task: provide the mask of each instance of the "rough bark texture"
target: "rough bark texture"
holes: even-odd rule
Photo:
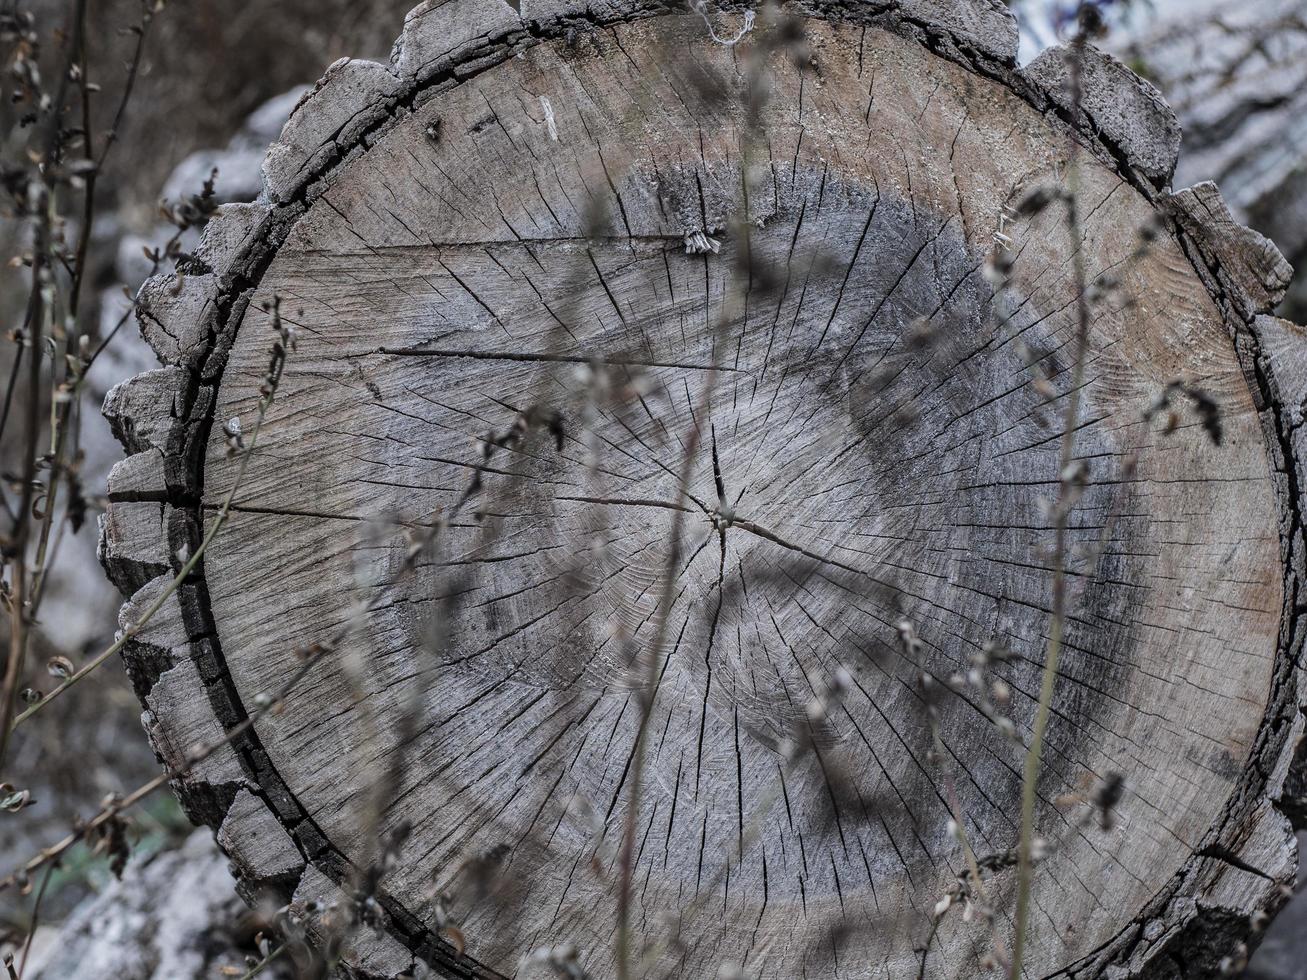
[[[1213,179],[1225,189],[1234,215],[1273,238],[1296,266],[1307,259],[1307,81],[1307,12],[1299,0],[1260,0],[1234,5],[1216,0],[1196,0],[1184,4],[1127,47],[1122,56],[1136,64],[1165,91],[1184,127],[1184,149],[1176,178],[1184,184]],[[1307,317],[1307,279],[1300,277],[1289,293],[1287,304],[1293,316]]]
[[[1037,870],[1030,976],[1208,976],[1297,866],[1289,820],[1299,800],[1302,335],[1270,314],[1288,279],[1274,246],[1233,223],[1213,186],[1169,193],[1178,129],[1161,97],[1106,54],[1088,54],[1083,129],[1074,130],[1061,51],[1018,71],[1015,28],[997,1],[798,6],[809,58],[769,55],[767,101],[750,121],[750,57],[776,28],[760,23],[734,47],[719,42],[743,25],[643,4],[449,2],[414,9],[390,65],[339,61],[301,104],[267,157],[261,202],[222,209],[192,267],[150,289],[141,327],[165,364],[111,393],[105,409],[132,455],[112,475],[103,554],[134,618],[168,582],[235,478],[221,423],[251,417],[270,348],[269,304],[300,329],[298,348],[228,524],[191,580],[125,653],[157,751],[171,765],[234,726],[295,668],[294,649],[335,634],[359,601],[373,609],[341,653],[363,665],[361,681],[330,658],[272,714],[177,782],[188,812],[219,830],[249,896],[263,890],[330,907],[374,848],[361,818],[372,782],[401,746],[407,763],[383,824],[414,829],[380,896],[387,927],[352,939],[347,960],[360,975],[394,976],[421,962],[453,976],[510,976],[530,949],[571,940],[594,976],[611,975],[616,864],[639,712],[627,660],[650,644],[664,587],[672,598],[637,832],[634,926],[644,941],[666,938],[665,917],[709,896],[681,925],[675,975],[703,977],[734,961],[760,977],[918,975],[932,906],[963,866],[948,828],[947,771],[978,852],[999,855],[1016,843],[1021,754],[966,696],[940,702],[943,760],[934,760],[919,676],[945,681],[994,639],[1019,655],[993,669],[1010,688],[1017,732],[1029,732],[1049,624],[1051,520],[1039,504],[1057,492],[1058,416],[1071,387],[1078,251],[1093,284],[1120,280],[1092,320],[1078,444],[1092,478],[1070,521],[1070,543],[1104,556],[1081,567],[1040,792],[1039,834],[1057,846]],[[1222,446],[1188,419],[1169,435],[1141,412],[1175,378],[1201,386],[1220,405]],[[973,977],[992,940],[982,928],[950,915],[933,941],[926,976]],[[1013,224],[999,215],[1036,188],[1065,182],[1074,142],[1083,236],[1073,247],[1059,207]],[[401,579],[407,542],[392,532],[442,509],[456,515],[435,556]],[[1129,783],[1110,834],[1091,827],[1073,799],[1113,771]],[[498,852],[510,887],[477,902],[455,889],[459,867]],[[995,298],[982,269],[997,229],[1015,239],[1011,297]],[[528,408],[562,420],[484,461],[485,434],[507,432]],[[837,711],[810,727],[805,706],[842,666],[853,680]],[[461,954],[441,934],[432,885],[448,892],[469,944]],[[782,747],[795,732],[812,733],[811,764],[785,768]],[[400,738],[400,720],[415,689],[425,698],[416,737]],[[1051,404],[1028,383],[1031,351],[1053,388]],[[923,649],[903,653],[896,624],[913,621]],[[1012,908],[1012,871],[993,877],[1000,910]],[[673,583],[661,571],[676,527],[680,555]],[[677,474],[697,431],[685,496]],[[475,478],[483,487],[466,511],[454,507]]]

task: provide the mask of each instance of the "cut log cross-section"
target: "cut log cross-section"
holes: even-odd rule
[[[390,65],[339,61],[301,104],[267,157],[262,199],[221,209],[187,267],[146,287],[141,325],[165,366],[114,389],[105,409],[131,454],[112,474],[103,548],[132,622],[170,582],[238,476],[223,427],[254,419],[278,311],[298,339],[227,521],[194,575],[125,651],[156,749],[167,764],[235,729],[298,669],[297,652],[355,629],[273,710],[175,782],[188,813],[216,827],[247,894],[281,893],[322,933],[322,906],[345,905],[383,836],[411,829],[377,893],[380,929],[350,936],[345,960],[357,975],[531,976],[531,951],[572,943],[589,976],[614,976],[622,841],[638,777],[630,906],[637,959],[660,954],[657,976],[714,977],[724,963],[757,977],[974,977],[1013,936],[1022,767],[1049,637],[1062,417],[1075,380],[1078,281],[1093,295],[1074,446],[1089,475],[1066,523],[1072,599],[1040,783],[1028,976],[1208,976],[1295,870],[1291,817],[1301,812],[1299,441],[1307,346],[1297,327],[1268,316],[1288,281],[1275,247],[1232,221],[1213,186],[1169,193],[1180,133],[1158,93],[1108,56],[1085,49],[1083,104],[1070,105],[1063,50],[1017,69],[1015,27],[994,0],[815,5],[759,15],[657,6],[449,0],[414,9]],[[967,866],[953,817],[982,860],[995,921],[933,910]],[[1181,398],[1171,422],[1147,410],[1176,381],[1216,406],[1220,430]],[[1017,210],[1035,191],[1073,186],[1081,219],[1073,242],[1063,204]],[[1094,789],[1122,776],[1126,787],[1110,821],[1091,820]],[[996,231],[1011,277],[995,295]],[[379,827],[370,801],[394,769]],[[432,520],[445,525],[414,561]]]

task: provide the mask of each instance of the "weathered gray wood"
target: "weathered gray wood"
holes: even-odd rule
[[[291,911],[301,918],[309,937],[324,943],[345,939],[342,958],[358,971],[368,975],[392,977],[411,974],[415,967],[415,956],[392,936],[366,927],[346,930],[341,926],[354,916],[354,904],[340,886],[315,867],[310,866],[300,879],[291,901]]]
[[[1177,173],[1178,185],[1213,180],[1219,183],[1236,217],[1270,236],[1296,266],[1307,260],[1307,170],[1301,164],[1307,148],[1307,12],[1299,0],[1255,0],[1234,4],[1213,0],[1196,0],[1168,6],[1145,33],[1131,38],[1120,56],[1138,66],[1165,92],[1184,128],[1183,152]],[[1307,305],[1307,281],[1300,277],[1288,299],[1294,316],[1302,317]]]
[[[401,747],[405,763],[380,828],[413,827],[398,864],[382,881],[383,936],[348,947],[358,972],[392,976],[416,960],[462,976],[511,974],[530,950],[572,941],[593,976],[611,976],[617,855],[639,710],[630,658],[648,655],[662,589],[673,597],[638,830],[634,923],[643,943],[667,938],[666,918],[704,897],[663,968],[696,978],[741,961],[754,976],[917,976],[935,902],[962,868],[941,772],[953,773],[968,831],[982,855],[1012,848],[1018,820],[1021,752],[964,696],[942,700],[943,770],[933,761],[919,676],[945,683],[994,640],[1020,655],[991,669],[1010,689],[1017,734],[1029,731],[1049,623],[1048,501],[1058,485],[1058,414],[1069,389],[1078,254],[1108,299],[1095,307],[1078,448],[1092,479],[1070,522],[1073,546],[1106,546],[1101,562],[1079,575],[1038,811],[1040,834],[1057,846],[1036,872],[1031,975],[1154,976],[1202,938],[1208,971],[1294,871],[1285,789],[1298,772],[1300,470],[1280,364],[1301,361],[1300,337],[1254,316],[1284,284],[1274,250],[1231,225],[1207,190],[1160,195],[1174,161],[1173,116],[1124,66],[1091,54],[1084,133],[1069,130],[1056,60],[1018,73],[1010,22],[995,3],[824,5],[805,13],[806,65],[765,46],[777,27],[761,20],[733,47],[713,39],[703,18],[641,6],[576,9],[460,0],[415,9],[391,67],[339,62],[304,102],[269,155],[264,203],[220,217],[201,269],[154,284],[143,329],[178,374],[119,391],[109,407],[132,451],[162,451],[166,494],[142,471],[112,488],[105,562],[132,589],[161,556],[177,568],[236,477],[221,425],[251,418],[267,363],[274,300],[299,341],[233,512],[196,580],[129,651],[159,753],[173,765],[200,737],[234,727],[297,668],[296,649],[334,637],[362,601],[368,620],[285,703],[179,787],[193,812],[217,826],[244,879],[307,902],[338,903],[378,846],[366,814],[372,784]],[[1220,405],[1222,446],[1188,420],[1168,436],[1142,412],[1173,379],[1199,385]],[[974,977],[991,938],[957,915],[943,919],[926,975]],[[1058,207],[1021,221],[1001,216],[1034,189],[1063,182],[1073,139],[1084,236],[1073,247]],[[784,772],[788,741],[809,731],[809,702],[842,670],[853,686],[815,733],[816,756]],[[1072,797],[1114,771],[1129,784],[1110,834],[1092,828]],[[1014,239],[1011,324],[1002,330],[984,264],[997,230]],[[453,519],[434,556],[400,578],[410,543],[399,531],[442,512]],[[506,886],[487,899],[460,885],[460,867],[500,852]],[[485,459],[487,433],[507,433],[527,408],[562,420]],[[770,94],[750,132],[747,78],[763,55]],[[1001,935],[1011,930],[1012,871],[994,876]],[[907,617],[924,643],[918,659],[901,651],[896,630]],[[683,499],[676,476],[694,431],[702,437]],[[1028,383],[1031,350],[1053,388],[1052,405]],[[679,525],[679,575],[664,582],[665,549]],[[416,736],[401,723],[415,690],[422,698]],[[734,38],[743,19],[712,16],[717,38]],[[442,927],[452,914],[468,944],[461,956]],[[1143,253],[1139,236],[1178,213]],[[447,617],[432,646],[430,615]]]
[[[1181,133],[1174,113],[1155,86],[1137,76],[1124,64],[1110,54],[1086,45],[1082,59],[1082,86],[1080,110],[1111,147],[1148,179],[1158,186],[1167,186],[1175,169],[1180,147]],[[1046,93],[1053,104],[1068,113],[1072,106],[1070,48],[1056,46],[1043,51],[1025,70],[1024,75]]]
[[[242,788],[237,794],[222,824],[217,831],[217,841],[240,866],[259,868],[265,877],[270,879],[281,877],[296,881],[305,868],[305,861],[284,827],[268,808],[266,802]]]
[[[1251,301],[1245,315],[1272,312],[1284,297],[1294,272],[1274,243],[1257,232],[1235,222],[1215,183],[1204,182],[1174,194],[1170,199],[1180,219],[1198,242],[1241,288],[1240,293]]]

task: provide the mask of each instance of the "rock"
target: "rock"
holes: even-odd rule
[[[247,955],[253,955],[251,914],[237,896],[227,862],[207,830],[195,831],[180,848],[130,862],[122,878],[82,904],[61,926],[39,930],[25,975],[30,980],[210,980],[226,967],[245,971]],[[261,976],[278,977],[275,962]]]
[[[219,200],[224,203],[252,201],[262,189],[261,165],[268,145],[278,137],[294,108],[309,90],[307,86],[300,86],[267,101],[252,114],[225,148],[199,150],[185,158],[172,172],[164,186],[162,195],[165,199],[174,200],[198,192],[213,169],[219,170],[215,188]]]

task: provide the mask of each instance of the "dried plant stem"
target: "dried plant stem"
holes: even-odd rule
[[[283,944],[270,953],[257,963],[251,966],[238,980],[250,980],[260,974],[269,966],[284,954],[286,953],[289,948],[288,942]]]
[[[957,829],[957,833],[971,879],[982,900],[988,905],[990,897],[967,830],[963,812],[953,773],[944,766],[945,748],[936,712],[933,708],[928,708],[926,714],[934,749],[944,786],[947,803]],[[932,925],[922,952],[922,957],[917,980],[923,980],[928,956],[937,935],[942,914],[932,916]],[[992,911],[986,908],[985,917],[989,925],[995,954],[1003,962],[1006,958],[1006,951],[995,927]]]
[[[14,354],[14,359],[4,397],[3,409],[0,413],[0,438],[6,430],[12,406],[13,398],[16,391],[24,353],[27,346],[25,336],[32,319],[33,307],[35,296],[29,296],[27,313],[21,334],[16,334],[16,348]],[[4,502],[8,510],[8,502],[6,498]]]
[[[84,148],[85,158],[95,166],[87,173],[83,201],[83,218],[79,234],[69,300],[70,317],[75,321],[78,313],[81,288],[85,277],[87,255],[95,216],[96,188],[97,180],[117,139],[121,124],[133,94],[142,61],[149,28],[153,20],[153,14],[148,4],[143,4],[141,22],[133,31],[136,41],[132,55],[128,62],[124,87],[118,102],[110,129],[105,135],[105,142],[98,155],[93,151],[91,126],[89,77],[86,68],[86,54],[84,40],[80,57],[82,68],[79,78],[82,95],[82,113]]]
[[[705,509],[692,495],[689,488],[693,464],[702,440],[703,426],[698,419],[711,419],[712,398],[720,368],[719,359],[723,344],[714,342],[712,360],[697,407],[691,414],[693,420],[684,447],[678,479],[674,513],[656,614],[656,627],[639,690],[641,711],[635,739],[629,800],[626,810],[619,858],[620,872],[618,897],[616,958],[617,980],[631,980],[631,943],[630,908],[633,883],[638,818],[643,789],[647,732],[655,707],[665,659],[663,653],[675,590],[680,554],[680,534],[688,508],[685,504],[688,500]],[[740,171],[741,213],[737,216],[742,262],[749,262],[748,213],[750,163],[754,155],[752,143],[746,140]],[[717,340],[723,339],[742,305],[736,291],[728,291],[714,328]],[[727,508],[718,475],[718,506],[723,513],[709,513],[714,522],[735,519],[724,513]],[[758,119],[750,118],[750,138],[757,139]],[[725,525],[720,525],[718,529],[725,551]]]
[[[746,828],[742,840],[739,857],[742,864],[744,854],[760,836],[765,822],[776,805],[784,796],[782,777],[780,773],[766,794],[761,798],[755,814]],[[679,914],[679,919],[683,921],[698,912],[715,894],[715,889],[725,879],[730,868],[730,861],[725,861],[713,874]],[[638,975],[645,976],[665,950],[665,944],[655,943],[649,948],[639,964]],[[792,767],[797,760],[797,755],[788,765]]]
[[[200,544],[165,589],[136,621],[124,629],[115,641],[76,672],[65,679],[42,699],[29,707],[15,718],[9,730],[15,728],[119,652],[125,644],[141,631],[187,578],[202,559],[205,552],[228,518],[235,497],[242,483],[255,448],[259,433],[274,397],[275,391],[261,400],[248,445],[242,454],[235,478],[217,514],[211,522]]]
[[[18,967],[18,975],[20,979],[24,974],[36,930],[39,923],[41,906],[56,865],[51,864],[46,869],[34,900],[33,907]]]
[[[30,336],[25,338],[32,351],[29,357],[24,466],[20,508],[16,516],[7,551],[7,563],[11,566],[9,615],[11,619],[10,644],[3,686],[0,690],[0,767],[6,762],[19,679],[26,654],[29,620],[27,558],[40,431],[42,358],[40,341],[47,316],[54,330],[56,293],[51,230],[55,222],[55,168],[64,134],[64,114],[68,88],[82,50],[88,0],[77,0],[72,4],[67,32],[67,51],[56,92],[43,126],[40,155],[44,169],[40,181],[32,182],[37,194],[29,209],[33,225],[33,244],[29,322]],[[48,531],[42,531],[42,553]],[[31,585],[35,585],[38,577],[32,576]]]
[[[42,850],[17,870],[0,880],[0,892],[30,877],[32,873],[58,860],[84,837],[108,823],[172,780],[180,777],[224,747],[242,736],[267,713],[275,709],[327,654],[335,649],[335,641],[310,648],[299,667],[273,695],[267,698],[241,722],[226,732],[222,738],[189,751],[184,762],[161,773],[126,796],[108,803],[91,819],[55,844]]]
[[[77,53],[80,69],[78,73],[85,158],[92,166],[86,175],[82,200],[83,210],[67,299],[67,319],[71,329],[64,344],[70,361],[65,363],[63,383],[57,386],[51,409],[51,466],[48,496],[42,523],[28,609],[30,617],[35,618],[43,596],[48,568],[47,549],[51,530],[56,520],[56,500],[60,478],[66,471],[63,456],[70,432],[70,416],[74,411],[93,357],[74,371],[70,366],[78,351],[80,300],[96,213],[97,179],[110,154],[135,86],[153,16],[148,5],[143,5],[141,22],[134,30],[136,41],[132,56],[127,65],[126,82],[103,146],[97,157],[92,146],[91,90],[86,61],[85,29],[78,31],[81,41]],[[134,298],[132,306],[94,352],[97,357],[137,305]],[[74,452],[78,438],[77,426],[73,426]],[[159,264],[156,259],[150,275],[157,273]]]
[[[41,522],[33,568],[31,590],[27,605],[28,616],[35,620],[46,578],[48,550],[51,532],[56,522],[57,496],[61,476],[64,471],[62,460],[68,429],[70,399],[61,402],[57,396],[52,403],[51,420],[50,474],[48,491],[44,504],[44,514]]]
[[[6,760],[19,679],[25,657],[27,634],[27,612],[25,605],[27,586],[26,556],[39,435],[39,395],[41,375],[40,347],[45,310],[44,289],[44,241],[48,226],[42,221],[38,226],[38,248],[33,262],[32,285],[34,300],[30,344],[32,350],[28,362],[27,422],[23,485],[10,546],[12,550],[9,562],[11,566],[9,615],[10,619],[10,642],[3,687],[0,691],[0,767]]]
[[[79,389],[85,382],[91,368],[104,351],[115,338],[121,329],[138,310],[144,283],[130,298],[130,303],[109,331],[101,340],[83,366],[78,382]],[[171,253],[172,248],[180,242],[184,229],[178,229],[154,255],[151,267],[144,281],[156,275],[160,269],[162,257]]]
[[[1059,492],[1055,507],[1055,534],[1052,561],[1052,607],[1050,628],[1036,714],[1024,762],[1020,834],[1018,848],[1018,881],[1014,946],[1009,976],[1013,980],[1020,980],[1029,931],[1030,901],[1033,873],[1034,815],[1044,742],[1062,652],[1067,606],[1066,564],[1068,519],[1071,507],[1075,438],[1087,358],[1090,321],[1087,277],[1081,240],[1081,227],[1078,209],[1078,178],[1079,144],[1073,139],[1067,179],[1066,222],[1072,250],[1076,297],[1076,332],[1071,386],[1067,396],[1059,458]],[[1084,33],[1078,32],[1072,43],[1070,73],[1073,122],[1078,123],[1080,114]]]
[[[1029,904],[1032,880],[1033,828],[1037,783],[1040,772],[1043,740],[1055,685],[1061,648],[1065,599],[1063,562],[1059,561],[1055,570],[1055,602],[1038,707],[1030,744],[1026,752],[1023,776],[1021,826],[1018,854],[1018,885],[1014,947],[1010,976],[1014,980],[1020,979],[1029,926]]]
[[[657,611],[657,623],[640,691],[641,713],[636,735],[635,756],[632,765],[631,785],[620,854],[620,876],[618,901],[617,980],[630,980],[631,937],[630,932],[630,907],[639,803],[642,795],[645,757],[645,737],[656,703],[663,656],[680,558],[680,534],[688,508],[678,506],[674,512]],[[693,464],[702,436],[702,426],[694,423],[688,435],[678,478],[677,504],[690,499],[689,484]],[[717,368],[714,360],[698,407],[692,418],[710,418],[711,399]]]
[[[931,927],[924,947],[921,951],[921,957],[916,980],[925,980],[927,959],[942,920],[942,916],[932,916]]]
[[[100,828],[153,793],[173,779],[180,777],[225,745],[244,734],[263,713],[258,711],[228,732],[222,739],[189,754],[184,764],[164,771],[126,796],[103,807],[92,819],[52,846],[42,850],[19,869],[0,880],[0,892],[30,877],[33,872],[59,859],[89,833]],[[303,669],[293,677],[296,682],[304,673]],[[316,659],[305,664],[315,663]]]
[[[9,653],[4,680],[3,693],[3,709],[0,715],[4,726],[0,728],[0,764],[6,758],[8,737],[12,726],[10,722],[22,659],[19,652],[25,648],[25,618],[22,599],[26,586],[26,565],[20,560],[14,563],[11,580],[9,584],[11,590],[9,614],[10,622]]]
[[[46,848],[16,871],[0,880],[0,892],[30,877],[31,873],[59,859],[89,833],[101,827],[148,796],[171,780],[180,777],[194,765],[202,761],[224,744],[243,733],[249,725],[248,721],[230,732],[223,741],[207,747],[187,760],[187,765],[164,771],[126,796],[104,807],[87,823],[50,847]]]

